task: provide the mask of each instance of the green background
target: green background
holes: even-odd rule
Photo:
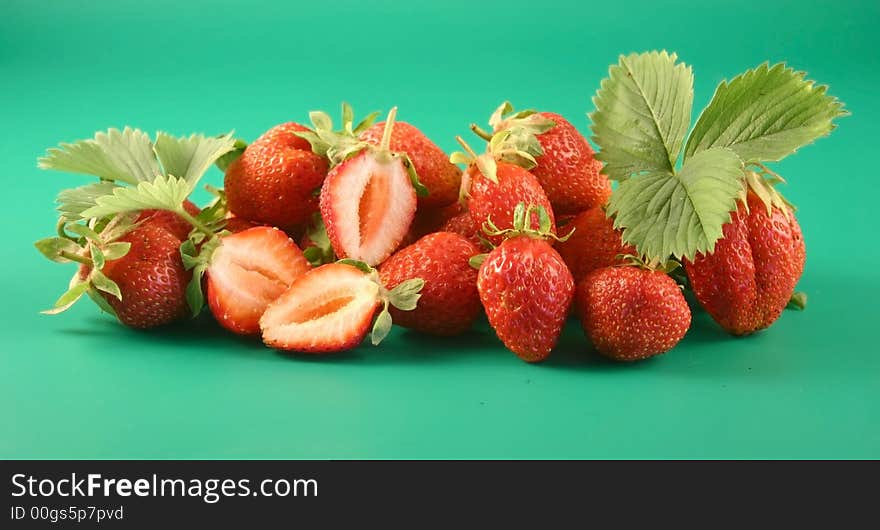
[[[327,3],[124,1],[82,3],[5,0],[0,8],[0,106],[4,243],[2,247],[3,304],[0,308],[0,458],[569,458],[592,457],[753,458],[880,458],[880,353],[877,346],[878,310],[877,173],[878,2],[612,2],[586,7],[587,2],[366,2],[349,0]],[[280,121],[306,120],[308,109],[327,109],[335,116],[343,99],[362,113],[399,104],[399,118],[417,125],[448,150],[471,121],[483,122],[500,101],[561,112],[586,133],[592,95],[618,54],[658,48],[673,50],[696,69],[695,104],[701,109],[717,83],[763,61],[785,60],[831,88],[852,113],[833,134],[775,166],[790,182],[783,192],[797,205],[809,252],[801,288],[811,295],[807,312],[787,312],[772,329],[741,340],[726,335],[700,310],[680,347],[661,358],[633,365],[614,365],[592,353],[575,322],[568,325],[557,351],[543,365],[527,365],[505,350],[485,323],[466,336],[440,341],[397,330],[384,345],[325,358],[290,357],[220,331],[209,317],[174,328],[141,333],[120,327],[87,302],[57,318],[39,315],[62,291],[73,269],[46,262],[30,245],[54,230],[53,198],[58,190],[89,181],[86,177],[38,171],[34,162],[47,146],[91,136],[95,130],[132,125],[151,131],[220,133],[232,129],[249,140]],[[223,175],[213,168],[206,182],[221,184]]]

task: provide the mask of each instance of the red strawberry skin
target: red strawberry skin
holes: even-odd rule
[[[601,207],[594,207],[579,214],[559,230],[561,234],[572,234],[567,240],[556,244],[556,248],[571,271],[576,283],[580,282],[585,276],[594,270],[621,263],[617,256],[624,254],[637,254],[632,246],[624,244],[621,238],[621,232],[613,228],[613,220],[609,219]]]
[[[307,272],[311,267],[296,244],[280,229],[262,226],[249,228],[223,237],[220,245],[213,254],[206,276],[206,296],[209,308],[219,324],[228,330],[241,335],[256,334],[260,332],[259,320],[267,306],[287,290],[295,278]]]
[[[774,207],[769,215],[763,202],[752,191],[747,196],[748,212],[742,202],[732,216],[732,221],[723,227],[723,237],[717,242],[713,253],[697,256],[693,262],[685,261],[685,268],[696,297],[709,314],[727,331],[736,335],[745,335],[768,327],[778,318],[786,306],[803,271],[806,255],[805,246],[800,227],[792,211],[787,219],[784,212]]]
[[[524,236],[518,236],[507,240],[491,251],[479,269],[477,284],[479,295],[490,324],[506,347],[528,362],[537,362],[546,358],[557,343],[570,307],[574,292],[574,282],[570,272],[557,252],[545,241]]]
[[[233,215],[227,217],[224,229],[234,233],[242,232],[242,231],[259,226],[264,226]]]
[[[244,153],[227,168],[224,183],[229,209],[236,216],[256,223],[274,226],[287,230],[292,230],[309,221],[312,214],[318,210],[318,201],[315,191],[321,186],[328,169],[327,159],[312,152],[308,142],[293,133],[307,130],[303,125],[287,123],[272,128],[245,149]]]
[[[429,334],[448,336],[460,334],[468,330],[478,316],[481,308],[477,285],[477,271],[469,265],[469,258],[481,252],[475,245],[460,235],[446,232],[437,232],[421,238],[417,242],[398,251],[379,267],[380,278],[385,288],[390,290],[408,279],[421,278],[425,281],[417,307],[410,311],[402,311],[392,307],[390,311],[395,324]]]
[[[132,243],[129,252],[119,259],[106,262],[102,272],[119,286],[122,296],[122,301],[109,294],[102,293],[123,324],[136,328],[151,328],[185,318],[189,313],[185,295],[186,287],[191,278],[191,272],[184,269],[179,250],[181,240],[164,227],[162,223],[146,222],[122,237],[119,241]]]
[[[559,114],[541,111],[540,116],[554,121],[556,125],[547,131],[537,136],[544,154],[536,158],[537,166],[531,170],[534,175],[540,182],[557,214],[571,214],[602,205],[607,201],[611,193],[611,185],[608,178],[600,173],[602,166],[595,158],[595,153],[587,140],[577,130],[573,125]]]
[[[480,237],[482,233],[479,226],[475,223],[469,211],[465,210],[447,220],[440,226],[439,231],[452,232],[462,236],[475,245],[482,248],[483,244]]]
[[[665,273],[633,267],[614,266],[595,270],[578,284],[576,295],[577,311],[586,335],[601,354],[618,361],[635,361],[663,353],[674,347],[686,334],[691,322],[691,313],[679,286]]]
[[[290,288],[270,305],[260,320],[263,340],[266,345],[278,349],[305,353],[320,354],[349,350],[358,346],[368,333],[380,303],[378,285],[360,270],[347,264],[331,263],[313,269],[295,279]]]
[[[394,123],[389,146],[391,151],[407,153],[412,161],[420,181],[429,190],[429,195],[418,199],[419,207],[441,207],[451,204],[457,200],[461,181],[461,170],[449,161],[448,155],[418,129],[409,123],[398,121]],[[376,145],[380,144],[386,122],[378,122],[362,133],[361,140]]]
[[[183,218],[172,212],[165,210],[143,210],[136,220],[137,222],[146,221],[157,224],[168,230],[176,237],[181,240],[186,239],[193,228],[191,224]],[[187,199],[183,204],[185,210],[192,216],[197,216],[200,212],[200,208]]]
[[[468,207],[472,220],[478,228],[482,228],[485,222],[491,218],[496,227],[500,229],[512,228],[513,214],[516,205],[520,203],[537,206],[543,206],[551,218],[552,232],[556,234],[554,213],[549,200],[536,177],[526,170],[513,164],[498,161],[497,166],[497,183],[483,176],[475,165],[469,166],[463,178],[465,186],[469,187]],[[500,244],[503,238],[499,236],[486,237],[495,245]],[[538,229],[537,216],[532,215],[532,228]]]

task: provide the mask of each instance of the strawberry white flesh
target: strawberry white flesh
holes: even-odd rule
[[[296,279],[288,290],[269,306],[260,320],[263,339],[266,344],[277,349],[316,353],[341,351],[353,348],[360,344],[370,328],[375,313],[379,305],[379,286],[367,275],[355,267],[346,264],[334,263],[316,268]]]
[[[210,310],[220,324],[231,331],[241,334],[255,334],[260,332],[259,320],[268,305],[286,291],[296,278],[311,268],[300,249],[283,231],[268,227],[254,227],[222,238],[221,243],[212,256],[207,272],[207,297]]]
[[[321,192],[321,209],[331,243],[337,256],[352,258],[374,266],[382,262],[399,246],[411,224],[417,205],[417,196],[402,158],[388,153],[378,153],[367,150],[344,162],[332,170],[326,180]]]

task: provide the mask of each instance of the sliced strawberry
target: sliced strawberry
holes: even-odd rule
[[[220,244],[213,254],[207,272],[207,300],[212,314],[222,326],[238,334],[255,334],[260,332],[259,321],[267,306],[287,290],[296,278],[309,270],[310,266],[296,244],[280,229],[258,226],[223,237]]]
[[[355,259],[371,266],[378,265],[397,249],[407,232],[414,217],[417,204],[416,192],[411,179],[411,169],[405,157],[388,151],[387,142],[378,148],[368,148],[332,169],[325,180],[320,197],[321,212],[333,250],[338,257]],[[393,127],[393,113],[387,123],[389,127]]]
[[[369,330],[375,314],[380,304],[380,287],[370,276],[354,266],[341,263],[331,263],[314,269],[296,279],[287,291],[271,304],[260,319],[260,325],[264,342],[274,348],[311,353],[321,353],[341,351],[353,348],[360,344]]]

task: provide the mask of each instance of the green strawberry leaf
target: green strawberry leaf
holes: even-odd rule
[[[78,235],[89,241],[100,243],[102,239],[101,235],[96,232],[86,225],[77,223],[70,223],[65,225],[65,230]]]
[[[75,302],[79,300],[82,296],[90,287],[90,282],[86,281],[73,283],[69,289],[56,301],[52,309],[47,310],[40,312],[43,314],[52,315],[60,313],[70,308]]]
[[[720,83],[711,101],[699,118],[687,142],[684,157],[688,158],[703,150],[715,147],[728,147],[738,154],[745,164],[779,160],[821,137],[829,134],[834,128],[833,120],[848,114],[839,100],[826,94],[827,87],[805,79],[805,72],[797,72],[781,63],[771,66],[765,63],[740,75],[729,82]]]
[[[336,260],[323,220],[319,212],[313,215],[313,224],[308,230],[306,234],[314,246],[309,246],[303,250],[303,254],[312,266],[316,267],[327,263],[331,263]]]
[[[485,260],[488,256],[488,253],[483,253],[472,256],[469,260],[469,264],[474,270],[479,270]]]
[[[106,195],[111,194],[118,185],[110,181],[100,181],[102,182],[93,183],[71,189],[62,190],[58,195],[56,201],[58,204],[57,209],[60,215],[69,219],[78,219],[82,218],[82,212],[94,206],[96,198]]]
[[[63,256],[66,255],[79,255],[83,249],[73,241],[69,239],[60,237],[49,237],[38,241],[34,244],[38,251],[50,260],[59,263],[67,263],[73,261]]]
[[[93,175],[105,180],[118,181],[134,184],[143,181],[151,181],[161,172],[149,136],[143,131],[127,127],[122,131],[111,129],[106,132],[98,132],[93,139],[83,140],[72,143],[62,143],[56,148],[49,149],[46,155],[38,160],[38,167],[66,172]]]
[[[365,263],[361,261],[349,258],[345,258],[337,261],[337,263],[349,265],[354,267],[367,274],[371,273],[374,269]]]
[[[591,115],[593,139],[600,149],[595,157],[605,163],[602,172],[612,179],[622,181],[635,174],[672,174],[690,122],[693,96],[693,74],[691,68],[681,63],[676,64],[677,56],[664,51],[621,56],[618,64],[610,67],[609,77],[602,81],[600,88],[593,99],[596,109]]]
[[[96,198],[96,205],[82,212],[83,216],[88,218],[99,217],[148,209],[160,209],[183,213],[182,204],[192,190],[190,184],[184,179],[171,176],[164,176],[160,175],[152,181],[141,182],[135,187],[118,187],[114,189],[112,194]]]
[[[798,291],[792,294],[789,301],[786,306],[786,309],[802,310],[806,310],[807,300],[808,298],[806,293]]]
[[[211,261],[213,254],[222,242],[220,237],[213,237],[199,247],[190,237],[180,245],[180,254],[185,270],[192,270],[192,278],[185,290],[186,299],[192,316],[196,317],[203,310],[205,299],[202,287],[202,279]],[[198,231],[193,235],[199,235]]]
[[[721,237],[723,224],[730,221],[730,212],[735,209],[737,198],[743,187],[743,163],[733,151],[725,148],[713,148],[697,154],[687,160],[679,173],[656,172],[639,176],[623,181],[609,200],[608,214],[614,216],[614,227],[623,229],[623,239],[634,246],[647,261],[657,260],[663,262],[670,256],[693,259],[698,252],[713,252],[716,241]]]
[[[379,345],[390,332],[392,327],[392,318],[388,310],[388,302],[386,302],[384,308],[379,314],[374,323],[371,333],[371,341],[374,346]]]
[[[118,318],[116,313],[114,309],[110,305],[102,294],[94,287],[90,286],[86,293],[99,308],[103,311],[109,314],[115,318]]]
[[[425,281],[421,278],[412,278],[401,283],[388,292],[388,301],[396,308],[403,311],[410,311],[416,308],[418,301],[421,296],[420,292],[425,285]]]
[[[98,269],[93,269],[90,275],[90,279],[93,287],[99,290],[107,293],[117,298],[118,300],[122,300],[122,295],[118,286],[116,283],[105,275]]]
[[[427,197],[430,193],[427,187],[424,186],[420,181],[414,165],[408,154],[402,152],[400,155],[412,185],[415,190],[418,197]]]
[[[233,146],[233,149],[219,157],[216,161],[215,164],[219,169],[225,173],[230,165],[243,154],[248,145],[247,142],[242,139],[236,139]]]
[[[198,134],[194,134],[188,137],[175,137],[163,132],[158,132],[156,138],[154,149],[161,163],[166,176],[174,175],[183,179],[193,187],[209,168],[213,164],[222,156],[235,149],[236,141],[230,133],[217,137],[208,137]]]
[[[103,269],[106,260],[103,252],[99,245],[92,243],[89,246],[89,250],[93,263],[93,267],[95,270],[99,270]]]
[[[119,259],[127,254],[131,247],[131,242],[113,242],[105,246],[103,253],[106,260],[110,261]]]

